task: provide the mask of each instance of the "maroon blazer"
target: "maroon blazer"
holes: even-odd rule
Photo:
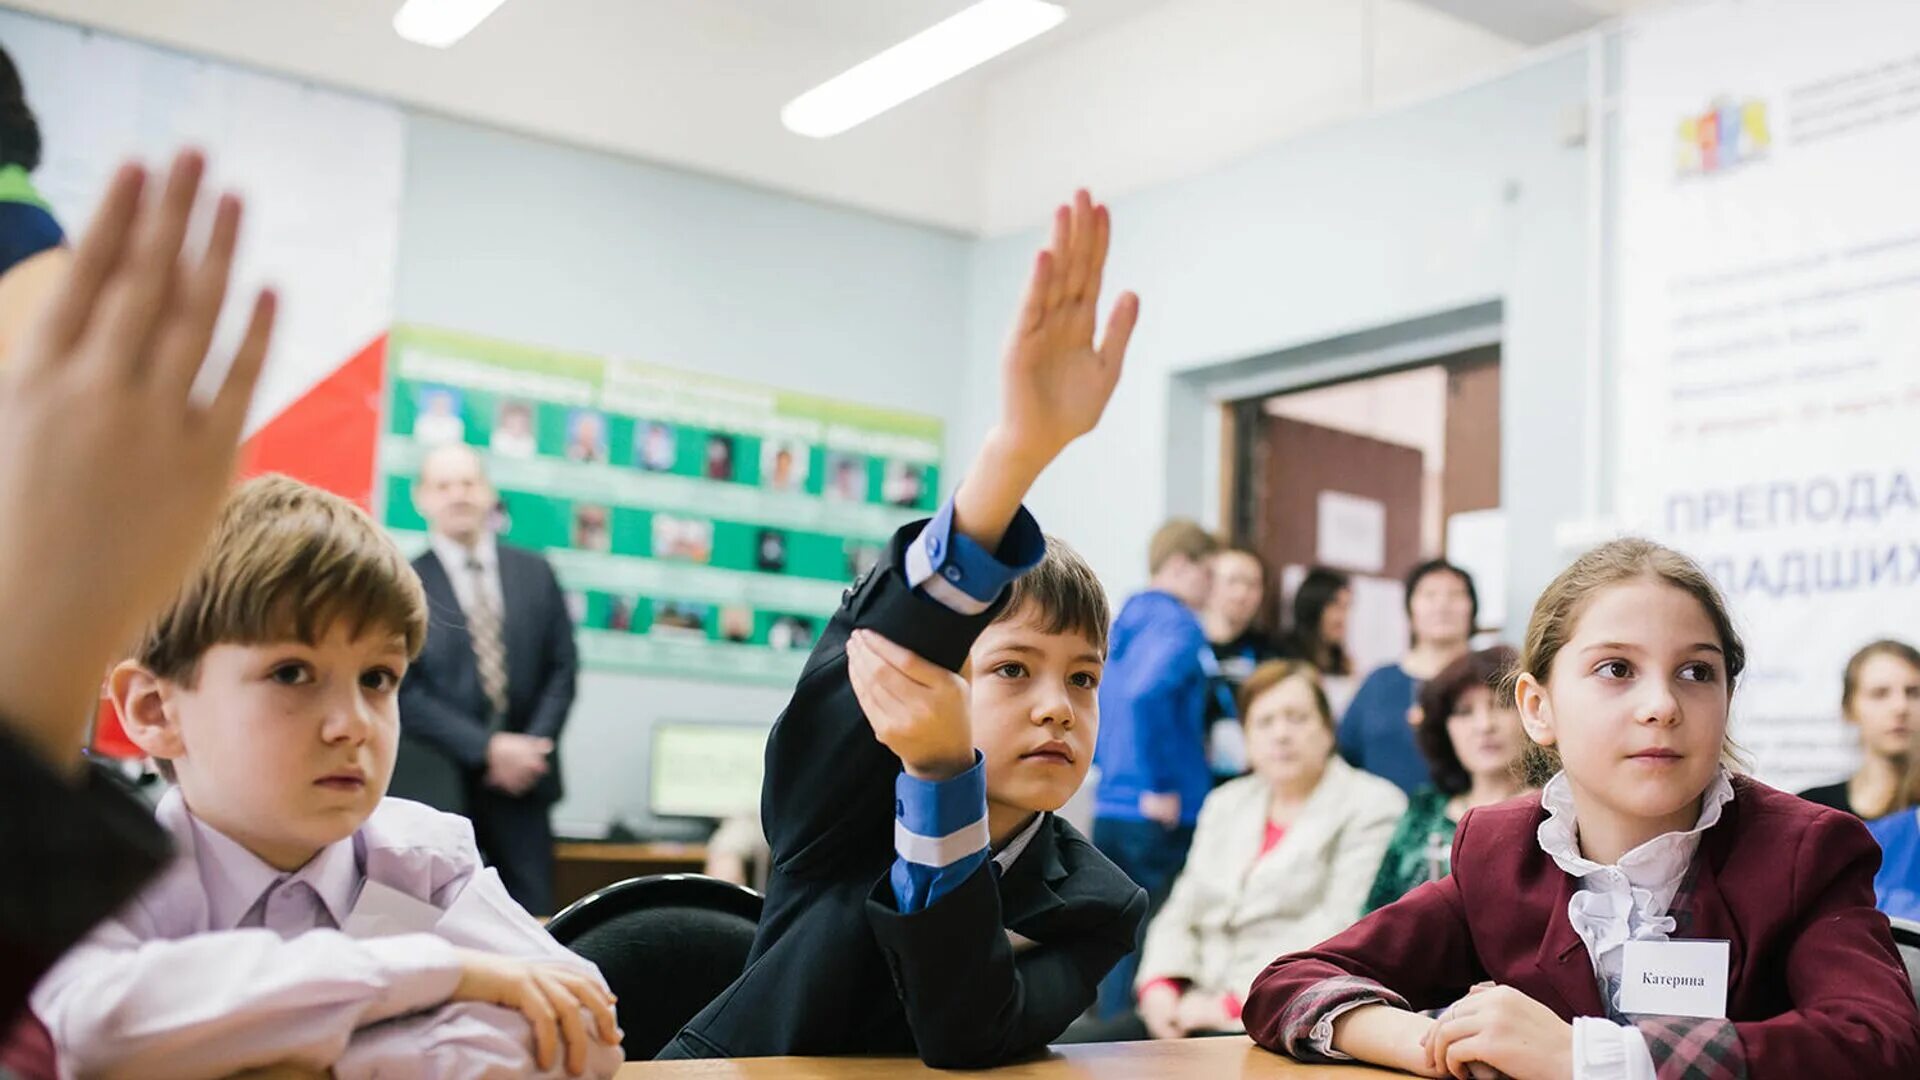
[[[1660,1076],[1920,1078],[1920,1014],[1884,915],[1875,910],[1872,880],[1881,859],[1878,847],[1859,820],[1738,776],[1719,822],[1704,833],[1690,872],[1672,906],[1678,937],[1730,941],[1729,1020],[1638,1016]],[[1566,916],[1577,882],[1540,849],[1536,830],[1547,815],[1534,795],[1467,813],[1454,838],[1452,876],[1423,885],[1313,950],[1280,957],[1257,978],[1243,1009],[1247,1030],[1263,1047],[1313,1059],[1307,1035],[1332,1007],[1376,996],[1419,1011],[1449,1005],[1482,980],[1508,985],[1551,1008],[1563,1018],[1607,1015],[1588,953]]]

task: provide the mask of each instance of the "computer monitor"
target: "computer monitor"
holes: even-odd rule
[[[717,722],[663,722],[653,726],[649,776],[648,812],[657,817],[698,817],[718,819],[759,810],[766,740],[770,729],[766,725]]]

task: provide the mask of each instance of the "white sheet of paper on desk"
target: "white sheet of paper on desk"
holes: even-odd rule
[[[444,912],[433,905],[375,881],[366,881],[342,931],[358,940],[432,931],[442,918]]]

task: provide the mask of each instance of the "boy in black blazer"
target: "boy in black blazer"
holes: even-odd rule
[[[1145,894],[1054,811],[1078,789],[1091,760],[1097,728],[1097,692],[1110,613],[1098,580],[1072,550],[1047,541],[1020,503],[1038,475],[1068,443],[1094,426],[1112,393],[1139,305],[1130,293],[1118,299],[1098,349],[1093,324],[1108,241],[1108,213],[1082,193],[1057,212],[1052,248],[1041,253],[1004,365],[1002,415],[954,497],[934,519],[901,529],[882,563],[851,590],[816,647],[768,744],[762,815],[773,858],[766,905],[745,973],[675,1036],[662,1058],[916,1053],[931,1066],[987,1066],[1041,1050],[1092,1002],[1100,978],[1133,947],[1145,909]]]

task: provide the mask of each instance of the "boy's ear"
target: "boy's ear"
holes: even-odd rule
[[[109,677],[109,695],[129,739],[148,755],[156,759],[171,760],[184,756],[184,744],[172,705],[171,685],[136,661],[128,660],[117,665]]]
[[[1551,704],[1542,684],[1529,673],[1523,673],[1518,676],[1515,689],[1516,705],[1526,733],[1533,742],[1544,747],[1553,746],[1557,740],[1556,727]]]

